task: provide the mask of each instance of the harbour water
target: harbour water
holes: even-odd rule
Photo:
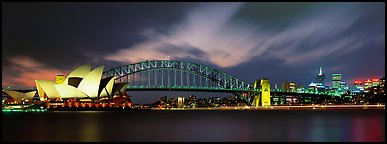
[[[16,141],[27,142],[385,142],[385,110],[343,110],[301,111],[286,110],[272,111],[230,110],[194,110],[176,111],[172,110],[164,111],[127,111],[119,112],[111,111],[47,112],[40,113],[32,112],[23,113],[19,112],[3,113],[2,124],[2,141],[14,142]]]

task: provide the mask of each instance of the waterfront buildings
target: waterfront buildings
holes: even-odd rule
[[[184,106],[184,99],[186,99],[182,96],[179,96],[177,102],[178,100],[178,106],[179,108],[183,108]]]
[[[131,102],[130,98],[126,93],[126,89],[127,83],[115,83],[113,76],[104,78],[102,76],[104,66],[99,67],[91,71],[91,65],[87,64],[74,69],[66,78],[62,74],[55,76],[55,81],[45,80],[35,80],[36,84],[36,89],[27,91],[7,90],[3,89],[3,93],[8,95],[7,101],[3,101],[3,104],[23,104],[27,103],[44,105],[47,108],[55,108],[59,107],[64,108],[76,108],[109,107],[115,106],[127,107],[131,107]],[[38,97],[38,100],[33,98]]]
[[[297,92],[297,87],[299,86],[295,83],[297,82],[283,82],[282,85],[282,91],[285,92]]]
[[[373,78],[372,81],[372,86],[374,87],[379,85],[379,79],[377,78]]]
[[[20,92],[7,90],[3,90],[3,92],[10,96],[16,103],[20,103],[29,102],[35,96],[39,97],[41,101],[51,101],[51,105],[62,105],[74,106],[91,105],[96,101],[102,102],[102,106],[111,102],[114,103],[122,103],[118,100],[113,100],[119,95],[125,95],[126,83],[115,83],[114,77],[110,77],[102,78],[103,66],[92,70],[90,65],[84,65],[74,69],[66,78],[63,74],[55,76],[55,81],[43,80],[36,80],[37,95],[36,91],[26,92]],[[380,79],[375,78],[366,80],[364,84],[359,80],[355,81],[355,87],[350,89],[348,85],[342,81],[342,74],[336,73],[332,74],[332,88],[324,85],[325,77],[320,66],[320,70],[315,81],[309,85],[309,90],[294,82],[286,82],[282,84],[282,90],[276,90],[278,89],[277,85],[274,85],[274,92],[285,92],[282,94],[287,96],[276,96],[270,95],[270,84],[267,79],[260,79],[256,81],[255,88],[259,91],[259,95],[255,94],[255,101],[248,99],[257,106],[263,106],[269,104],[277,104],[296,103],[301,102],[310,103],[322,99],[310,98],[314,96],[304,97],[296,94],[308,93],[315,94],[331,95],[330,97],[349,97],[351,98],[359,95],[362,98],[356,98],[357,100],[365,102],[359,99],[366,97],[368,92],[374,95],[379,94],[384,94],[384,77]],[[168,100],[166,95],[160,99],[160,104],[171,104],[165,107],[198,107],[206,105],[216,107],[229,104],[223,102],[222,98],[211,98],[207,100],[201,99],[197,99],[196,96],[191,95],[188,99],[182,98]],[[268,92],[268,96],[264,97],[266,92]]]

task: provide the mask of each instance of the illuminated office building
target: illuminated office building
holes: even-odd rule
[[[380,79],[379,84],[380,88],[380,92],[378,93],[383,94],[384,94],[385,90],[384,92],[385,78],[384,76]]]
[[[372,87],[372,81],[369,79],[367,79],[364,84],[364,89],[368,89],[368,88]]]
[[[183,108],[184,106],[184,97],[180,96],[178,98],[178,106],[179,108]]]
[[[379,79],[377,78],[373,78],[372,81],[372,86],[374,87],[379,85]]]
[[[354,85],[354,91],[352,92],[357,93],[362,93],[364,90],[364,88],[361,81],[359,80],[355,80]]]
[[[334,89],[338,89],[340,85],[342,77],[342,74],[341,74],[336,73],[332,74],[332,88]]]
[[[282,91],[285,92],[296,92],[297,90],[297,84],[294,82],[283,82],[282,85]]]

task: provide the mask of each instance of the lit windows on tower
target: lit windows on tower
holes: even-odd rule
[[[180,96],[178,98],[178,106],[179,108],[183,108],[184,106],[184,97]]]
[[[349,90],[349,86],[345,83],[347,82],[340,82],[340,86],[339,87],[343,89],[345,91]]]
[[[361,86],[362,82],[359,80],[355,80],[354,84],[355,88],[357,86]]]
[[[364,84],[364,88],[367,89],[371,87],[372,87],[372,81],[369,79],[367,79]]]
[[[341,81],[342,77],[342,74],[337,73],[333,73],[335,74],[332,74],[332,86],[334,89],[338,89],[340,86]]]
[[[363,85],[362,87],[362,82],[359,80],[355,80],[354,85],[354,92],[357,93],[362,93],[364,90]]]
[[[282,85],[282,91],[285,92],[297,92],[298,84],[294,82],[283,82]]]
[[[290,82],[289,85],[290,92],[296,92],[297,91],[296,87],[298,85],[294,82]]]
[[[377,78],[373,78],[372,81],[372,86],[374,87],[379,85],[379,79]]]
[[[385,82],[385,78],[383,75],[382,79],[381,77],[379,81],[380,93],[383,94],[384,94],[384,88]]]

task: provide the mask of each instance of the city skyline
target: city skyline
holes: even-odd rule
[[[2,141],[11,142],[188,142],[385,142],[385,2],[2,2]]]
[[[326,77],[325,83],[331,86],[331,74],[336,73],[342,74],[342,80],[351,86],[355,80],[365,80],[373,78],[382,78],[385,74],[385,26],[384,2],[359,3],[349,2],[336,3],[314,2],[292,3],[281,2],[213,3],[62,3],[13,3],[7,2],[2,4],[3,19],[2,78],[2,86],[34,86],[36,79],[54,80],[56,74],[68,74],[72,68],[88,63],[94,66],[103,65],[108,69],[140,61],[169,58],[173,60],[189,61],[209,66],[230,74],[244,81],[252,84],[256,79],[268,78],[272,85],[292,81],[305,86],[313,82],[321,66]]]

